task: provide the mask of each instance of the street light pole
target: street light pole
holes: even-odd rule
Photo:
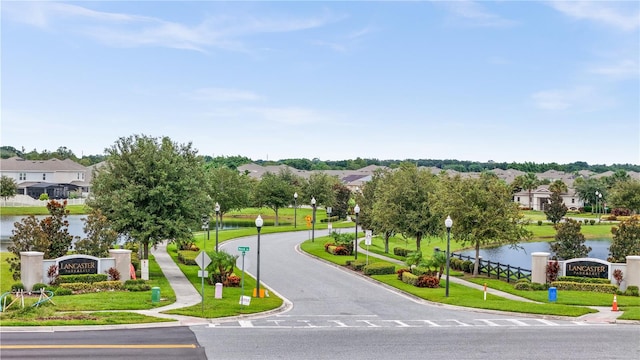
[[[219,203],[216,202],[215,206],[216,222],[215,220],[216,230],[216,236],[215,251],[218,252],[218,219],[220,212],[220,207]]]
[[[445,225],[447,229],[447,240],[446,261],[446,287],[445,296],[448,297],[449,295],[449,282],[450,260],[450,233],[453,222],[449,215],[445,221]]]
[[[330,233],[332,230],[331,219],[332,207],[328,207],[327,206],[326,211],[328,215],[328,229]]]
[[[261,229],[263,225],[263,220],[259,214],[255,221],[255,223],[257,230],[257,286],[256,297],[260,297],[260,235]]]
[[[354,208],[355,216],[356,214],[355,229],[354,249],[354,257],[357,261],[357,250],[358,244],[357,246],[358,232],[358,221],[360,209],[358,205],[356,204]]]
[[[297,201],[298,195],[296,191],[294,194],[294,228],[297,228]]]
[[[598,223],[600,223],[601,218],[601,214],[604,214],[604,210],[602,198],[603,194],[601,193],[599,193],[600,207],[602,208],[598,213]]]
[[[595,207],[592,211],[592,214],[597,215],[598,207],[598,197],[600,193],[597,189],[595,192]]]
[[[312,197],[311,201],[312,209],[312,237],[311,239],[313,243],[314,241],[315,235],[315,231],[316,213],[316,201],[315,197]]]

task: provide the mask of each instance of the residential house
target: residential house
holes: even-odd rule
[[[544,211],[546,207],[550,202],[550,198],[552,193],[549,189],[549,185],[541,185],[531,191],[531,206],[529,202],[529,194],[528,190],[524,189],[514,194],[514,202],[518,203],[522,207],[530,207],[534,210]],[[578,210],[579,208],[584,206],[584,202],[581,200],[573,189],[569,188],[567,192],[561,194],[564,204],[570,210]]]

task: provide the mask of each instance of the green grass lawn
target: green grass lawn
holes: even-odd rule
[[[205,279],[204,296],[204,304],[201,303],[193,306],[169,311],[166,313],[208,318],[214,318],[256,313],[279,308],[283,303],[282,299],[274,294],[264,298],[252,298],[249,306],[243,306],[238,303],[242,294],[242,287],[224,287],[223,292],[222,299],[215,299],[215,287]],[[178,265],[184,274],[200,293],[202,286],[201,278],[198,277],[198,266],[192,266],[181,264],[177,259],[177,252],[175,244],[170,244],[167,248],[168,253]],[[256,285],[256,280],[246,274],[244,277],[244,296],[251,296],[253,289]],[[241,271],[236,268],[235,275],[242,276]],[[207,248],[213,251],[207,242]]]
[[[174,322],[174,320],[148,316],[129,312],[61,312],[56,309],[54,305],[42,305],[36,308],[29,306],[14,312],[9,312],[0,316],[0,326],[43,326],[104,325],[128,324],[139,323]]]

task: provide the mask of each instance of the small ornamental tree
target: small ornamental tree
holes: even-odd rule
[[[0,197],[1,197],[5,200],[16,195],[17,191],[17,184],[15,180],[14,179],[7,176],[1,176],[0,179]]]
[[[609,250],[609,261],[612,262],[626,263],[626,256],[633,255],[640,255],[640,222],[637,217],[632,217],[627,220],[620,223],[619,227],[613,227],[611,231],[613,235],[612,241]]]
[[[557,232],[555,238],[556,241],[550,245],[551,249],[559,259],[568,259],[586,257],[591,250],[591,247],[584,245],[585,238],[581,231],[581,223],[572,219],[566,219],[566,221],[555,225]]]
[[[568,210],[567,206],[563,202],[562,197],[559,192],[553,192],[550,198],[550,202],[544,211],[548,220],[555,224],[556,224],[564,217]]]

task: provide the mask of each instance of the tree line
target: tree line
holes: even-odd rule
[[[611,165],[595,164],[591,165],[586,162],[579,161],[566,164],[526,162],[522,163],[512,162],[495,162],[490,160],[486,162],[448,159],[443,160],[431,159],[423,159],[383,160],[367,158],[360,158],[344,160],[321,160],[317,158],[310,159],[302,158],[283,159],[274,161],[261,159],[253,160],[247,157],[239,155],[231,156],[216,156],[202,155],[204,162],[218,167],[223,166],[235,169],[239,166],[250,163],[254,163],[265,166],[270,165],[286,165],[299,170],[356,170],[370,165],[385,166],[391,168],[397,168],[404,162],[409,162],[421,167],[433,167],[445,170],[454,170],[460,172],[480,172],[498,169],[506,170],[511,169],[526,172],[541,173],[551,170],[562,171],[568,173],[573,173],[583,170],[588,170],[597,173],[620,170],[640,172],[640,164],[615,164]],[[1,146],[0,151],[0,158],[6,158],[17,156],[29,160],[70,159],[85,166],[93,165],[106,160],[106,154],[76,156],[71,150],[66,147],[62,146],[54,151],[44,150],[40,152],[35,149],[27,152],[24,147],[20,150],[10,146]]]

